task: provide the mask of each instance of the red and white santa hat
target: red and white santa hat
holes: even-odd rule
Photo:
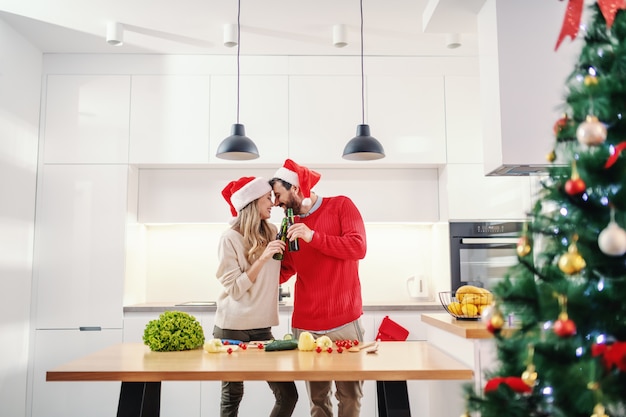
[[[260,177],[242,177],[237,180],[231,181],[222,191],[223,196],[230,206],[231,213],[233,217],[237,217],[239,211],[255,200],[261,197],[272,190],[268,181]]]
[[[302,205],[307,206],[311,205],[310,193],[312,188],[319,182],[321,175],[315,171],[299,165],[290,159],[286,159],[284,163],[283,167],[279,168],[274,175],[275,178],[278,178],[300,188],[303,198]]]

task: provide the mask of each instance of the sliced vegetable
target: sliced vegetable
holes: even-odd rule
[[[265,345],[265,351],[271,351],[292,350],[298,348],[298,342],[294,340],[275,340]]]

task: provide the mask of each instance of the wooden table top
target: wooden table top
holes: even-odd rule
[[[482,320],[463,320],[457,319],[446,313],[437,314],[421,314],[421,320],[435,327],[466,339],[489,339],[493,338],[493,334],[487,330],[486,323]],[[515,330],[511,326],[505,325],[502,330],[503,334],[511,333]]]
[[[446,313],[440,314],[422,314],[420,319],[424,322],[461,337],[469,339],[484,339],[493,338],[493,335],[487,330],[485,322],[481,320],[459,320]]]
[[[425,341],[406,342],[380,342],[378,353],[355,352],[306,352],[297,350],[269,352],[254,348],[240,349],[232,353],[208,353],[201,349],[177,352],[151,352],[147,346],[140,343],[129,343],[114,345],[89,355],[64,364],[47,372],[46,381],[111,381],[140,382],[218,380],[232,381],[251,380],[277,381],[298,380],[322,381],[329,380],[380,380],[389,381],[412,380],[472,380],[473,370]]]

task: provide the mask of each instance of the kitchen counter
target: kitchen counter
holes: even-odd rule
[[[494,337],[486,328],[485,323],[481,320],[459,320],[446,313],[442,314],[421,314],[421,320],[426,323],[437,328],[466,339],[488,339]]]
[[[486,323],[481,320],[470,321],[466,320],[458,320],[448,314],[421,314],[421,321],[427,325],[427,341],[468,366],[474,370],[474,382],[476,389],[480,390],[485,385],[485,372],[490,370],[497,357],[493,335],[486,328]],[[506,328],[502,331],[511,331]]]
[[[409,301],[402,300],[395,302],[386,301],[376,302],[364,302],[363,308],[364,312],[373,311],[426,311],[430,312],[435,311],[445,311],[439,302],[435,301]],[[215,305],[180,305],[180,302],[147,302],[124,306],[123,312],[126,313],[137,312],[158,313],[172,310],[197,313],[208,312],[213,312],[217,309]],[[293,311],[293,302],[290,300],[283,303],[279,304],[279,311]]]

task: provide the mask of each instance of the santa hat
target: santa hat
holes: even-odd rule
[[[283,167],[279,168],[274,175],[275,178],[278,178],[291,184],[299,187],[304,198],[301,205],[307,206],[311,205],[310,193],[312,188],[317,184],[321,177],[321,175],[315,171],[299,165],[290,159],[286,159]]]
[[[230,182],[222,191],[223,196],[230,206],[232,216],[237,217],[239,211],[255,200],[261,197],[271,191],[271,187],[268,182],[268,181],[260,177],[241,177],[240,179]]]

